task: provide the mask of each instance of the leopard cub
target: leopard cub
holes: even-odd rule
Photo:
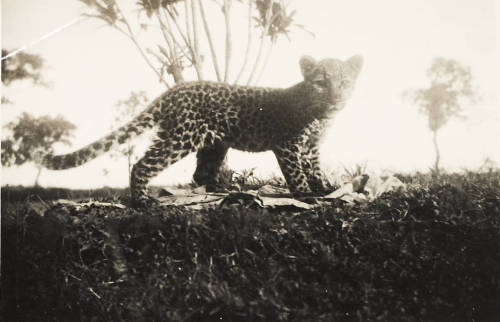
[[[156,127],[156,137],[144,156],[133,167],[130,182],[133,204],[137,206],[148,204],[151,200],[146,193],[146,186],[149,180],[164,169],[192,152],[197,152],[198,168],[195,174],[195,181],[209,184],[215,182],[220,167],[229,148],[252,152],[273,151],[291,192],[294,196],[311,195],[323,195],[332,191],[332,187],[319,166],[319,141],[330,119],[343,108],[353,89],[363,63],[362,57],[356,55],[344,61],[332,58],[317,61],[308,56],[302,57],[299,63],[304,80],[288,88],[268,88],[233,85],[204,81],[184,83],[177,85],[160,96],[132,121],[97,141],[69,154],[61,155],[46,155],[41,164],[50,169],[59,170],[78,166],[96,157],[150,128]]]

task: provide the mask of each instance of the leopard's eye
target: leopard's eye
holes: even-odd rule
[[[341,80],[341,86],[344,87],[348,86],[350,84],[350,80],[346,79],[342,79],[344,80]]]
[[[327,82],[329,81],[323,78],[320,79],[317,79],[313,81],[314,84],[322,87],[327,87],[329,82]]]

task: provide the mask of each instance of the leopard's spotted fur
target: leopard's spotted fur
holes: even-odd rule
[[[49,169],[66,169],[80,165],[109,150],[113,145],[122,143],[129,138],[141,133],[147,128],[157,126],[157,136],[149,150],[133,167],[131,181],[132,200],[138,205],[148,201],[146,186],[149,180],[170,165],[184,157],[191,152],[198,151],[198,165],[206,165],[204,171],[196,171],[195,180],[208,182],[215,177],[229,147],[249,152],[274,151],[291,193],[297,196],[308,194],[326,194],[333,189],[319,166],[318,142],[329,119],[344,106],[346,100],[350,95],[362,65],[362,57],[354,56],[346,61],[327,59],[317,62],[308,55],[299,60],[304,81],[285,89],[239,86],[210,82],[193,82],[180,84],[164,93],[133,121],[101,139],[75,152],[64,155],[47,155],[42,162]]]

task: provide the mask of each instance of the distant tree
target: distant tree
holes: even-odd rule
[[[472,75],[469,67],[465,66],[453,59],[435,58],[431,65],[427,70],[426,74],[430,81],[430,85],[426,88],[410,90],[404,94],[410,98],[411,102],[419,107],[421,113],[427,115],[428,119],[428,126],[433,135],[433,142],[435,150],[435,155],[434,170],[439,173],[440,152],[437,137],[438,132],[451,118],[455,117],[461,119],[465,119],[463,113],[463,105],[467,102],[472,103],[477,102],[478,98],[472,86]]]
[[[35,185],[37,185],[42,169],[41,165],[37,162],[36,158],[41,154],[53,152],[53,144],[58,142],[70,145],[69,138],[75,126],[71,123],[60,116],[53,118],[49,116],[34,117],[27,113],[23,113],[16,122],[10,122],[4,126],[5,131],[2,132],[1,148],[1,162],[3,166],[8,166],[21,165],[28,162],[34,162],[38,170],[35,180]],[[41,73],[44,66],[44,62],[43,58],[36,54],[32,54],[23,52],[19,52],[9,57],[9,50],[2,48],[1,80],[4,86],[10,86],[14,81],[31,80],[35,85],[44,86],[50,85],[44,81]],[[11,103],[8,99],[2,96],[2,104]]]
[[[132,116],[136,115],[146,106],[149,101],[145,91],[134,92],[134,91],[130,93],[129,98],[122,100],[118,101],[115,106],[117,110],[117,114],[113,123],[113,127],[117,124],[123,124],[128,121],[132,118]],[[128,169],[129,181],[133,164],[136,160],[135,152],[134,146],[131,139],[128,139],[125,144],[119,147],[111,156],[116,156],[116,152],[120,156],[126,156],[128,163]]]
[[[42,167],[36,158],[41,154],[52,153],[54,144],[59,142],[67,145],[71,145],[69,139],[75,127],[74,125],[60,116],[53,118],[49,116],[33,117],[27,113],[23,113],[16,122],[11,122],[4,126],[8,134],[1,142],[1,162],[3,166],[21,165],[28,162],[34,162],[38,170],[34,184],[37,187]]]
[[[18,53],[5,59],[2,57],[6,57],[10,51],[6,49],[2,49],[1,78],[3,85],[8,86],[13,82],[23,80],[31,80],[36,85],[47,86],[48,84],[42,79],[41,72],[44,65],[44,61],[42,57],[36,54],[32,54],[23,52]],[[9,99],[3,96],[1,99],[2,104],[11,103]]]

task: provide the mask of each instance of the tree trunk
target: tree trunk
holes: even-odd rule
[[[131,178],[132,164],[131,158],[132,158],[130,151],[127,153],[128,169],[128,174],[129,182],[131,182]]]
[[[174,63],[168,67],[168,73],[172,75],[174,79],[174,82],[177,84],[184,82],[184,79],[182,73],[182,68],[178,63]]]
[[[437,130],[435,131],[433,131],[433,142],[435,150],[436,158],[435,156],[434,170],[436,174],[439,174],[439,169],[440,155],[438,143],[437,138]]]
[[[43,168],[40,166],[36,168],[38,169],[38,171],[35,179],[34,186],[37,187],[39,186],[39,182],[38,182],[41,172]]]
[[[127,152],[128,171],[129,187],[129,191],[131,197],[131,182],[132,166],[133,168],[132,159],[133,151],[129,140],[128,144],[129,144]]]

